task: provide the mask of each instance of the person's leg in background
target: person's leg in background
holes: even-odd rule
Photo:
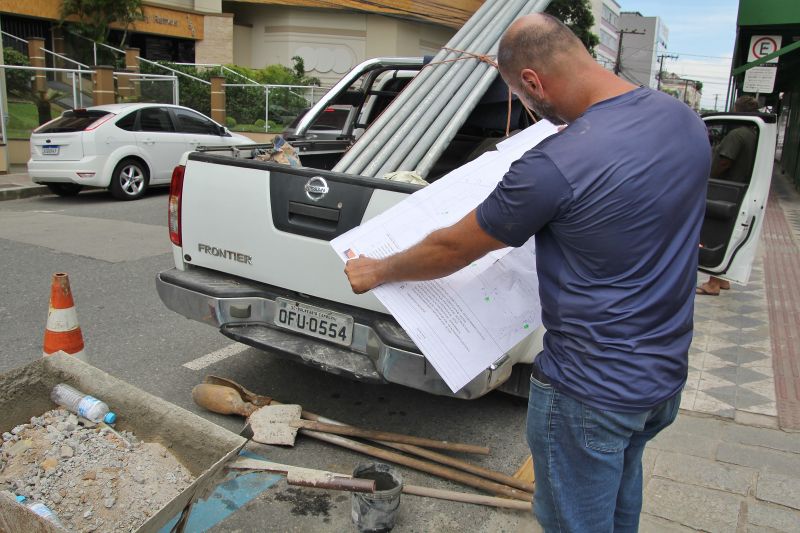
[[[708,281],[702,284],[696,288],[696,294],[701,295],[710,295],[714,296],[719,295],[721,290],[730,290],[730,282],[713,276],[710,276]]]

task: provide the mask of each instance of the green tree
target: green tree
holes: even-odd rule
[[[6,69],[5,71],[7,92],[11,95],[25,99],[29,98],[31,91],[31,79],[32,71],[13,69]],[[29,66],[29,61],[27,56],[10,47],[5,47],[3,51],[4,62],[6,65]]]
[[[114,22],[121,25],[124,31],[121,46],[124,45],[129,27],[136,21],[143,19],[142,0],[63,0],[60,15],[60,25],[64,24],[68,18],[73,18],[69,22],[71,26],[77,33],[94,41],[106,43]]]
[[[577,36],[584,44],[589,52],[594,56],[594,48],[599,42],[598,36],[590,31],[595,22],[589,0],[552,0],[545,12],[557,18],[566,24]]]

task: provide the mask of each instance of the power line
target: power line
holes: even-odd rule
[[[671,52],[678,55],[685,56],[698,57],[719,59],[732,60],[732,57],[728,56],[720,56],[697,54],[689,53],[678,51],[672,50]],[[634,52],[640,51],[644,52],[651,52],[656,51],[659,49],[641,47],[631,51]]]
[[[661,54],[659,57],[659,69],[657,77],[658,82],[657,89],[659,90],[661,89],[661,85],[663,74],[663,64],[665,59],[670,58],[674,59],[678,59],[679,57],[678,55],[670,54]]]
[[[635,30],[620,29],[618,32],[619,36],[617,52],[616,61],[614,69],[615,74],[619,75],[621,68],[621,56],[623,48],[623,41],[624,35],[628,34],[635,35],[643,35],[646,33],[643,31]]]

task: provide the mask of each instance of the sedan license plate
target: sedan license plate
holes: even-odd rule
[[[351,346],[354,320],[351,316],[317,307],[277,297],[276,301],[277,305],[274,320],[274,324],[280,327],[347,346]]]
[[[60,146],[56,145],[43,145],[42,148],[42,154],[45,155],[57,155],[59,154]]]

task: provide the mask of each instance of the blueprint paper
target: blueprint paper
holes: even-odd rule
[[[506,248],[491,253],[452,275],[433,281],[393,283],[378,287],[373,292],[401,325],[452,390],[457,392],[538,327],[541,323],[534,245],[532,240],[518,249]],[[478,206],[494,189],[512,163],[537,144],[558,130],[548,121],[541,121],[498,145],[498,150],[487,153],[416,192],[390,209],[330,242],[338,256],[344,261],[362,254],[374,258],[383,258],[408,248],[435,230],[452,225]]]

